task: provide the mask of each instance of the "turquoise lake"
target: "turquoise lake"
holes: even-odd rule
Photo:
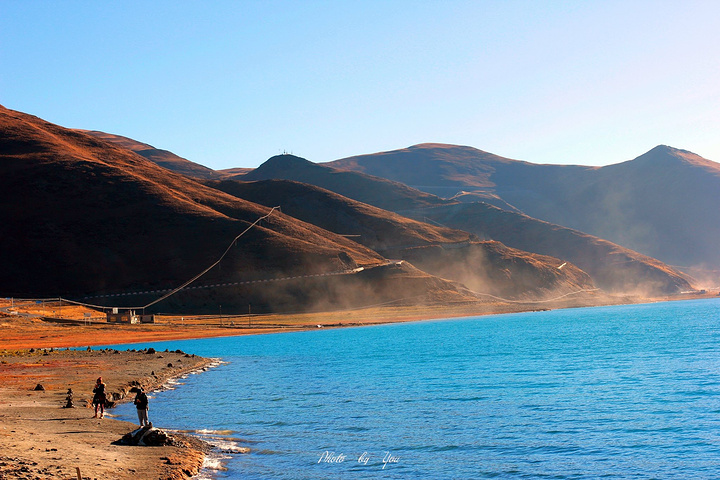
[[[222,447],[218,455],[227,470],[205,469],[205,478],[280,479],[453,479],[496,478],[617,479],[720,478],[720,299],[575,309],[330,330],[114,346],[121,349],[149,347],[183,351],[221,359],[227,363],[182,380],[178,388],[154,393],[150,401],[150,420],[160,428],[195,432]],[[124,420],[138,421],[132,406],[125,404],[112,412]],[[250,447],[250,454],[232,454],[234,446]]]

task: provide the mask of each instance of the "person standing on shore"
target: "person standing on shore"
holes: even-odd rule
[[[93,418],[98,418],[98,410],[100,410],[99,418],[104,418],[104,409],[106,401],[105,385],[102,381],[102,377],[99,377],[93,390],[94,397],[93,398],[93,404],[95,409],[95,413]]]
[[[142,387],[138,387],[134,403],[136,405],[140,426],[149,426],[150,424],[148,420],[148,400],[147,396]]]

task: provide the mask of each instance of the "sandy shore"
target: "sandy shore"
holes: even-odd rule
[[[350,327],[433,319],[522,312],[527,311],[590,306],[636,303],[649,300],[632,297],[608,296],[592,292],[577,296],[571,295],[553,302],[514,302],[510,303],[495,301],[471,304],[393,307],[389,306],[334,312],[271,315],[157,316],[156,324],[108,324],[102,314],[82,307],[30,301],[10,301],[0,298],[0,350],[79,347],[115,344],[203,338],[225,336],[286,332],[322,328]],[[90,322],[82,320],[85,314],[94,316]],[[37,315],[33,318],[24,316],[28,314]]]
[[[100,375],[118,401],[131,401],[130,387],[136,381],[149,390],[159,386],[168,379],[208,365],[209,360],[191,355],[173,352],[132,352],[69,350],[64,348],[294,331],[321,328],[334,328],[420,320],[575,307],[633,303],[671,299],[648,299],[586,295],[580,298],[568,297],[557,302],[495,303],[476,305],[397,307],[372,308],[347,312],[267,316],[159,317],[156,324],[134,325],[109,324],[99,317],[89,322],[82,320],[87,313],[79,308],[28,302],[25,307],[0,299],[0,479],[76,479],[79,467],[83,479],[184,479],[198,472],[208,446],[191,437],[176,435],[182,446],[162,447],[140,447],[122,446],[115,443],[125,434],[135,429],[137,425],[112,419],[112,412],[104,419],[94,419],[89,404],[95,379]],[[64,408],[68,387],[73,389],[76,408]],[[57,320],[29,317],[25,314],[56,314]],[[156,427],[163,428],[162,419],[153,418],[151,403],[150,418]],[[41,383],[45,390],[33,390]]]
[[[178,352],[120,352],[112,350],[98,351],[35,350],[0,353],[0,475],[0,479],[76,479],[79,467],[82,479],[185,479],[198,472],[202,464],[207,447],[194,438],[172,433],[179,446],[147,447],[117,445],[117,441],[125,434],[138,428],[137,424],[112,419],[112,409],[108,409],[104,419],[93,418],[94,411],[90,406],[95,378],[102,376],[111,398],[121,401],[132,401],[134,394],[128,392],[135,381],[142,384],[147,390],[157,388],[168,379],[207,366],[210,360]],[[69,387],[73,390],[75,408],[64,408]],[[150,419],[157,428],[163,428],[162,418],[153,418],[151,402]],[[39,383],[45,390],[35,390]]]

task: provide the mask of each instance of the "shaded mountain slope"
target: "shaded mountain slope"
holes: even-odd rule
[[[569,294],[593,290],[595,286],[590,276],[575,266],[552,257],[531,253],[508,247],[497,241],[472,242],[452,248],[445,246],[427,246],[404,249],[400,252],[401,256],[420,268],[439,276],[460,282],[476,292],[505,299],[525,300],[549,299]]]
[[[422,210],[416,213],[417,217],[430,218],[442,224],[474,233],[483,238],[490,238],[515,248],[558,258],[573,263],[591,275],[597,285],[607,291],[617,293],[631,293],[649,296],[671,294],[692,289],[688,278],[676,270],[657,260],[599,238],[578,231],[535,219],[526,215],[508,211],[483,203],[470,203]]]
[[[688,279],[679,272],[657,260],[596,237],[534,219],[518,212],[511,213],[480,202],[466,203],[447,200],[445,205],[409,208],[401,211],[402,215],[421,221],[473,233],[484,239],[496,240],[516,249],[562,259],[590,274],[596,285],[607,291],[619,293],[633,292],[655,295],[663,295],[692,289]],[[241,197],[263,203],[262,197],[278,204],[295,205],[292,215],[340,233],[353,233],[336,225],[323,223],[334,217],[328,213],[321,215],[322,210],[316,206],[329,200],[327,194],[322,201],[308,200],[310,194],[308,188],[294,187],[303,191],[290,195],[282,189],[275,190],[269,186],[246,184],[241,184],[225,190]],[[433,270],[431,263],[417,263],[420,268],[431,268],[427,271],[460,281],[458,277],[446,274],[449,269]],[[386,257],[407,259],[414,263],[418,261],[396,250],[380,250]],[[352,176],[337,177],[334,187],[341,191],[349,190],[343,182],[350,182]],[[303,160],[295,167],[302,170],[315,168],[312,163]],[[339,204],[333,204],[331,211],[343,212],[344,207]],[[469,193],[462,196],[473,198],[482,198],[486,195]],[[283,176],[282,165],[277,165],[277,175]],[[462,255],[457,255],[455,261],[463,263]],[[365,243],[372,248],[378,249],[379,245]],[[457,271],[467,270],[461,264]],[[370,195],[367,203],[374,203]],[[355,226],[357,231],[361,231],[360,226]],[[346,214],[337,213],[338,218]],[[239,193],[242,188],[247,193]],[[413,205],[423,205],[419,202]]]
[[[234,196],[256,203],[268,206],[280,205],[284,213],[332,232],[346,236],[359,243],[381,253],[390,250],[411,246],[429,245],[439,243],[455,243],[471,241],[473,236],[466,232],[448,228],[436,226],[410,219],[380,208],[356,201],[316,186],[288,180],[268,180],[252,182],[240,182],[232,180],[224,181],[206,181],[205,184]]]
[[[709,269],[720,270],[720,253],[715,240],[720,237],[720,209],[716,208],[720,201],[720,165],[689,152],[661,145],[634,160],[601,168],[570,165],[540,165],[503,158],[469,147],[435,144],[423,144],[400,150],[346,158],[322,165],[380,176],[449,198],[455,197],[460,191],[476,192],[485,196],[496,196],[514,208],[533,217],[586,232],[659,259],[667,263],[689,267],[705,266]],[[488,202],[507,209],[496,200]]]
[[[222,181],[208,181],[207,184],[244,199],[267,205],[280,205],[285,213],[336,233],[347,234],[354,240],[390,258],[407,260],[426,272],[460,282],[475,292],[487,293],[504,298],[542,298],[595,288],[589,275],[570,264],[563,269],[556,269],[563,262],[557,259],[508,248],[498,242],[478,242],[475,236],[462,231],[416,221],[342,196],[315,186],[284,180],[252,182]]]
[[[111,134],[104,132],[89,130],[78,130],[83,132],[135,152],[162,167],[175,172],[192,177],[203,179],[210,179],[221,178],[222,174],[202,165],[195,163],[166,150],[158,149],[152,146],[123,136]]]
[[[600,168],[590,176],[579,179],[575,185],[566,187],[566,204],[553,215],[565,224],[597,235],[675,265],[686,266],[706,266],[720,270],[720,250],[717,245],[720,233],[720,165],[692,153],[665,146],[660,146],[633,160]],[[552,207],[548,204],[541,213],[547,219],[553,218]]]
[[[554,185],[561,184],[567,175],[576,175],[595,168],[589,167],[558,165],[541,165],[505,158],[470,147],[428,143],[397,150],[356,156],[321,164],[333,168],[364,173],[403,183],[414,188],[446,198],[451,198],[464,191],[485,193],[498,195],[505,201],[513,205],[516,199],[537,197],[540,193],[552,195]]]
[[[158,296],[157,292],[146,296],[108,297],[109,293],[158,290],[175,287],[214,262],[238,234],[270,209],[226,194],[166,170],[132,152],[89,135],[50,124],[35,117],[0,107],[0,214],[6,234],[1,238],[0,258],[4,273],[0,278],[0,291],[10,296],[92,296],[96,303],[137,306]],[[375,252],[350,240],[277,212],[243,235],[228,251],[226,258],[194,286],[223,282],[235,285],[183,292],[156,307],[180,306],[186,311],[201,308],[247,311],[247,304],[260,304],[267,309],[285,308],[302,309],[327,301],[318,285],[329,284],[332,277],[318,277],[316,281],[278,282],[261,285],[236,283],[257,280],[267,280],[300,275],[337,273],[361,266],[377,267],[388,263]],[[420,279],[415,273],[392,273],[393,294],[401,298],[406,282],[415,295],[432,292],[434,298],[442,298],[443,284],[453,299],[463,295],[455,284],[426,276]],[[354,297],[357,302],[374,303],[374,286],[366,285]],[[274,302],[275,298],[295,298],[302,303]],[[347,275],[347,279],[363,284],[359,276]]]
[[[329,167],[316,164],[302,158],[287,154],[272,157],[256,169],[237,179],[245,181],[278,179],[283,180],[292,180],[318,186],[355,200],[374,205],[385,210],[396,211],[412,208],[420,208],[429,206],[446,204],[450,202],[417,190],[400,183],[390,181],[386,179],[348,171],[339,171]]]

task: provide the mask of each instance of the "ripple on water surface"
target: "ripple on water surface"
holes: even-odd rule
[[[208,470],[213,478],[289,479],[374,478],[713,478],[720,463],[720,382],[720,300],[710,300],[543,312],[349,329],[152,344],[156,348],[171,348],[222,359],[228,363],[182,381],[182,387],[157,393],[151,404],[151,419],[157,424],[192,431],[217,443],[223,470]],[[234,446],[250,448],[248,454],[227,454]]]

